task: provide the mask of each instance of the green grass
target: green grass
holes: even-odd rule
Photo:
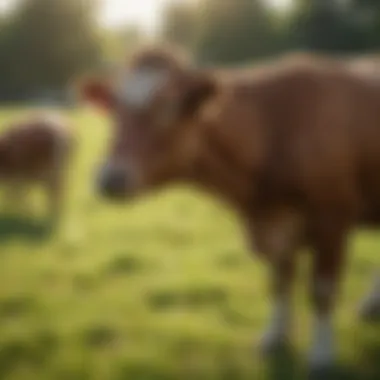
[[[91,191],[92,174],[107,142],[106,120],[84,111],[70,113],[79,139],[79,151],[71,170],[68,202],[62,227],[51,236],[44,227],[43,200],[41,194],[35,193],[36,215],[27,218],[18,213],[0,215],[0,379],[34,379],[38,380],[101,379],[161,380],[166,379],[304,379],[306,350],[310,339],[311,316],[307,300],[307,261],[302,264],[296,295],[295,351],[268,361],[260,357],[255,345],[269,316],[270,304],[266,287],[265,267],[247,251],[234,214],[206,196],[186,189],[172,189],[141,200],[133,205],[114,206],[100,201]],[[337,315],[337,327],[341,369],[334,379],[380,379],[380,326],[365,326],[356,319],[356,305],[365,290],[374,265],[379,263],[380,240],[373,234],[363,232],[355,234],[351,247],[352,253]],[[22,111],[16,109],[0,111],[0,121],[4,125]]]

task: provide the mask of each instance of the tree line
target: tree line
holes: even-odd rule
[[[378,51],[380,44],[380,0],[293,0],[289,7],[282,9],[271,6],[271,2],[263,0],[199,0],[192,2],[173,3],[166,8],[156,38],[182,46],[192,51],[200,64],[212,64],[227,65],[239,63],[243,64],[291,50],[315,51],[332,54],[347,55]],[[128,53],[145,38],[143,31],[136,26],[127,25],[120,30],[102,30],[96,21],[99,10],[99,0],[19,0],[13,9],[0,17],[0,100],[28,100],[32,98],[59,96],[73,78],[91,69],[100,68]]]
[[[271,1],[259,0],[235,0],[231,1],[209,0],[202,0],[195,5],[191,3],[178,3],[167,8],[162,32],[165,39],[191,49],[201,62],[224,64],[247,62],[291,50],[313,51],[330,54],[347,55],[378,51],[380,44],[380,1],[376,0],[293,0],[286,9],[277,9],[270,5]]]

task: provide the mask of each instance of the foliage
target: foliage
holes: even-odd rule
[[[164,30],[170,30],[164,36],[175,36],[171,40],[192,49],[196,54],[200,62],[225,63],[237,63],[259,59],[288,50],[309,50],[332,54],[358,53],[376,50],[380,43],[380,2],[373,0],[360,1],[356,0],[293,0],[291,7],[284,11],[280,11],[271,6],[269,1],[251,0],[220,1],[216,0],[200,0],[193,6],[169,6],[164,23]]]
[[[169,5],[166,9],[164,16],[165,21],[161,33],[162,39],[170,43],[188,48],[194,48],[195,38],[195,26],[197,14],[196,9],[192,4],[184,3],[174,3]]]
[[[79,74],[98,61],[100,52],[98,48],[97,37],[94,22],[95,2],[88,0],[23,0],[9,18],[0,35],[0,78],[2,85],[1,90],[3,97],[12,97],[11,94],[22,92],[27,95],[46,90],[56,90],[67,84],[70,78]]]
[[[138,27],[129,25],[124,27],[115,28],[111,30],[103,30],[101,36],[101,42],[103,55],[102,57],[104,61],[109,62],[125,61],[132,52],[144,41],[144,37]]]
[[[291,50],[308,50],[341,55],[377,51],[380,46],[380,2],[375,0],[293,0],[286,10],[278,10],[270,1],[258,0],[237,0],[231,1],[209,0],[195,0],[197,1],[169,2],[163,14],[162,25],[159,31],[159,39],[191,49],[201,64],[220,64],[229,65],[254,61]],[[9,14],[0,16],[0,100],[28,99],[43,95],[48,99],[55,92],[61,92],[71,79],[88,70],[101,67],[115,61],[124,61],[135,48],[145,41],[145,37],[140,29],[133,25],[124,25],[120,28],[103,30],[96,22],[99,11],[98,5],[101,0],[19,0]]]

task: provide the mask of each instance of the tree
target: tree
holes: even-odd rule
[[[266,7],[264,2],[259,0],[237,0],[231,1],[205,0],[201,3],[199,19],[195,29],[199,30],[196,40],[196,50],[199,57],[202,61],[207,62],[230,63],[248,61],[260,57],[269,55],[274,51],[276,44],[276,37],[272,20],[269,8]]]
[[[366,48],[371,50],[380,48],[380,2],[377,0],[348,0],[346,5],[349,16],[352,21],[365,37],[366,44]]]
[[[164,12],[163,27],[160,34],[164,40],[175,45],[191,49],[194,49],[195,37],[195,28],[197,21],[196,9],[191,4],[181,3],[170,3]]]
[[[70,79],[96,63],[99,58],[98,36],[95,25],[95,9],[96,3],[92,0],[23,0],[13,14],[3,37],[0,42],[0,56],[4,59],[0,68],[0,75],[6,78],[9,91],[27,94],[44,89],[60,89],[68,83]]]
[[[103,30],[101,34],[102,48],[102,57],[106,62],[110,62],[124,60],[128,59],[128,57],[144,40],[144,35],[138,27],[129,25],[127,27],[117,28],[109,30]]]
[[[289,25],[293,46],[300,49],[318,51],[328,53],[344,53],[363,50],[366,46],[364,31],[360,29],[348,10],[345,3],[339,0],[298,0],[296,3],[295,11]]]

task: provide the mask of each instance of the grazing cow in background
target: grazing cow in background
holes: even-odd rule
[[[146,48],[135,56],[122,77],[114,81],[90,80],[81,87],[87,100],[109,111],[113,121],[113,137],[106,162],[100,171],[97,186],[99,192],[110,199],[118,200],[127,199],[175,181],[189,182],[209,191],[231,204],[240,216],[253,250],[269,263],[272,270],[273,314],[261,344],[265,352],[271,352],[288,341],[291,324],[290,295],[299,248],[306,246],[311,248],[313,262],[310,295],[315,314],[310,360],[311,369],[323,370],[335,361],[332,315],[346,261],[346,245],[349,232],[357,225],[380,225],[380,84],[376,79],[361,75],[340,62],[320,57],[287,57],[253,70],[222,72],[212,70],[203,71],[162,48]],[[365,306],[364,315],[380,306],[380,285],[375,289]]]
[[[44,186],[48,194],[50,205],[50,214],[53,221],[58,220],[61,212],[62,204],[62,195],[64,183],[64,178],[70,156],[73,150],[74,140],[67,121],[59,115],[50,112],[27,116],[21,121],[15,122],[0,135],[0,185],[7,185],[11,199],[19,203],[24,201],[25,193],[31,184],[40,184]]]

